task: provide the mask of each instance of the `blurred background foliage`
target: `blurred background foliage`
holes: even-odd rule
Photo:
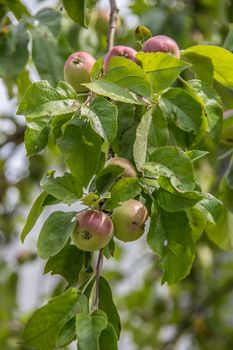
[[[26,249],[21,246],[19,235],[29,208],[39,191],[39,181],[43,174],[50,169],[64,170],[63,160],[51,141],[48,149],[39,154],[27,159],[25,153],[23,142],[25,127],[23,118],[16,116],[16,108],[29,84],[37,79],[46,79],[53,85],[63,78],[63,66],[68,55],[79,50],[86,50],[97,58],[102,56],[106,51],[106,41],[107,27],[106,18],[108,7],[107,1],[97,3],[93,0],[88,1],[88,29],[82,28],[67,17],[60,1],[41,1],[0,0],[0,200],[0,349],[7,350],[19,349],[27,350],[20,342],[20,336],[26,316],[22,309],[19,284],[27,265],[34,264],[37,259],[35,245]],[[118,265],[110,263],[104,275],[109,279],[114,291],[114,298],[121,313],[123,332],[121,349],[146,350],[233,349],[233,276],[232,272],[233,260],[233,157],[233,91],[217,84],[214,86],[222,97],[225,113],[222,136],[219,145],[199,145],[209,151],[209,155],[196,164],[197,179],[205,190],[216,195],[224,202],[225,208],[216,230],[213,243],[204,235],[198,242],[196,259],[189,277],[176,286],[160,286],[161,272],[158,266],[158,261],[150,252],[142,240],[133,253],[131,248],[118,247],[116,258]],[[127,2],[119,0],[120,16],[115,43],[141,48],[134,35],[135,27],[139,24],[149,27],[153,35],[166,34],[175,39],[181,49],[198,44],[212,44],[222,46],[233,52],[233,0],[134,0]],[[50,295],[55,295],[59,289],[64,287],[64,282],[58,279],[49,290]],[[38,305],[43,302],[45,295],[39,295]]]

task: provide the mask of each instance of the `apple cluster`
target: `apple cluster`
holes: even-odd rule
[[[64,66],[64,78],[66,82],[73,86],[77,93],[82,93],[87,92],[88,88],[81,84],[89,83],[91,79],[91,72],[96,60],[93,56],[86,52],[80,51],[69,56]],[[171,38],[167,36],[163,35],[157,35],[145,41],[142,47],[142,52],[163,52],[173,54],[176,58],[180,58],[180,53],[179,48],[176,42]],[[137,51],[130,47],[126,46],[114,46],[109,50],[104,59],[104,63],[103,68],[104,73],[108,70],[110,59],[115,56],[121,56],[129,59],[136,62],[136,55]]]
[[[148,215],[147,209],[143,203],[134,199],[130,199],[117,206],[112,212],[111,217],[105,212],[97,210],[89,209],[79,213],[76,218],[77,223],[72,235],[73,243],[80,249],[86,251],[93,251],[101,249],[109,243],[113,236],[113,235],[121,241],[128,242],[136,240],[142,236],[144,232],[144,225]],[[136,171],[133,165],[126,159],[119,157],[113,157],[106,162],[106,166],[115,165],[122,167],[124,171],[122,175],[126,177],[136,177]]]
[[[133,198],[122,203],[113,210],[111,214],[98,210],[88,209],[78,214],[76,218],[77,223],[72,235],[73,243],[80,249],[86,251],[93,251],[101,249],[109,243],[113,236],[124,242],[128,242],[136,240],[143,235],[145,222],[148,216],[148,211],[144,204]],[[67,82],[73,86],[75,90],[79,93],[87,92],[89,90],[82,84],[90,82],[92,68],[96,61],[89,53],[80,51],[73,54],[67,59],[64,68],[64,77]],[[151,38],[144,42],[142,49],[143,52],[161,52],[170,53],[179,59],[180,55],[179,48],[174,40],[164,35],[159,35]],[[130,47],[126,46],[114,46],[109,51],[104,58],[103,73],[108,70],[110,59],[115,56],[121,56],[136,62],[136,55],[137,51]],[[113,157],[106,162],[106,166],[115,165],[123,167],[123,177],[136,177],[137,173],[133,165],[126,159],[118,157]]]

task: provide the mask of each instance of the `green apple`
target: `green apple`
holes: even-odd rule
[[[93,210],[88,210],[78,214],[76,218],[77,224],[72,234],[72,240],[75,245],[80,249],[86,251],[94,251],[99,250],[106,246],[112,238],[113,234],[113,230],[114,230],[112,221],[107,214],[101,211]]]
[[[120,241],[128,242],[136,240],[142,236],[144,232],[144,224],[147,218],[148,214],[147,208],[145,207],[143,203],[139,201],[134,199],[130,199],[130,200],[123,202],[120,206],[115,208],[112,214],[112,219],[114,227],[114,234]]]
[[[114,158],[110,158],[106,163],[106,166],[111,165],[115,165],[119,166],[124,169],[123,177],[136,177],[137,175],[136,171],[132,163],[127,159],[120,157],[112,157]]]
[[[90,82],[91,76],[91,72],[92,68],[96,61],[94,57],[89,54],[90,53],[80,51],[80,52],[73,53],[73,54],[69,56],[64,66],[64,78],[66,82],[73,86],[76,91],[76,92],[80,93],[87,92],[88,88],[80,84]]]
[[[100,8],[93,11],[92,12],[90,18],[90,25],[94,26],[94,27],[98,33],[100,33],[106,36],[108,34],[109,28],[110,11],[104,9],[100,9]],[[120,19],[119,16],[116,25],[116,31],[119,30],[120,26]]]
[[[221,134],[220,138],[222,143],[229,145],[232,145],[233,143],[233,110],[227,110],[229,111],[225,111],[224,114],[223,125]]]
[[[143,45],[142,50],[144,52],[161,52],[170,53],[176,57],[177,58],[181,57],[180,56],[180,51],[176,41],[169,37],[165,35],[159,35],[152,37],[146,41]]]

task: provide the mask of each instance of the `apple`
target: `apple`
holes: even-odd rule
[[[121,167],[124,169],[123,176],[126,177],[136,177],[137,175],[136,171],[132,163],[127,159],[120,157],[112,157],[114,158],[110,158],[106,163],[106,166],[112,165],[116,165]]]
[[[115,208],[112,214],[112,219],[114,227],[114,234],[120,241],[128,242],[136,240],[142,236],[144,232],[144,224],[147,218],[148,214],[147,208],[145,207],[143,203],[139,201],[134,199],[130,199],[130,200],[123,202],[120,206]]]
[[[224,112],[224,116],[222,129],[220,139],[222,144],[231,145],[233,144],[233,111],[232,109]]]
[[[90,20],[90,24],[91,24],[96,27],[97,32],[101,33],[106,36],[109,30],[109,25],[110,13],[108,10],[102,9],[97,9],[94,11],[92,11]],[[119,30],[120,26],[120,21],[119,16],[116,25],[116,31]]]
[[[112,238],[114,229],[112,221],[107,214],[101,211],[93,210],[87,210],[80,213],[76,216],[77,224],[72,234],[72,240],[75,245],[80,249],[86,251],[94,251],[99,250],[106,246]]]
[[[110,49],[105,57],[104,62],[104,71],[107,71],[109,64],[110,59],[115,56],[119,56],[127,58],[135,62],[136,62],[136,58],[135,56],[137,52],[137,51],[130,47],[126,46],[115,46]]]
[[[149,39],[143,44],[142,51],[145,52],[161,52],[170,53],[176,57],[178,58],[180,57],[180,53],[179,48],[176,42],[171,38],[167,36],[163,35],[158,35]]]
[[[86,52],[81,51],[79,52],[73,53],[73,54],[69,56],[64,66],[64,78],[66,82],[73,86],[77,93],[87,92],[88,91],[87,87],[81,85],[82,83],[86,83],[90,82],[91,72],[92,68],[96,61],[95,58],[88,53]]]

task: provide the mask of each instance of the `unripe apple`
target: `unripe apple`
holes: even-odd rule
[[[113,229],[114,231],[113,223],[109,216],[103,212],[95,210],[88,210],[78,214],[76,218],[77,224],[72,234],[72,239],[74,244],[80,249],[86,251],[95,251],[101,249],[107,245],[111,239],[113,235]]]
[[[115,46],[110,49],[105,57],[104,62],[104,70],[105,72],[108,68],[110,59],[115,56],[121,56],[129,59],[135,62],[136,61],[136,57],[135,56],[137,52],[136,50],[127,46]]]
[[[143,44],[142,51],[147,52],[161,52],[170,53],[176,57],[178,58],[180,57],[180,53],[179,48],[176,42],[171,38],[167,36],[163,35],[158,35],[149,39]]]
[[[223,127],[222,126],[221,138],[221,142],[228,145],[232,145],[233,143],[233,109],[232,109],[224,112]]]
[[[114,208],[112,215],[112,219],[114,227],[114,234],[120,241],[128,242],[136,240],[142,236],[144,232],[144,224],[147,218],[148,214],[147,208],[145,207],[143,203],[134,199],[129,200],[124,202],[118,207]]]
[[[88,53],[86,52],[81,51],[79,52],[73,53],[73,54],[69,56],[64,66],[64,78],[66,82],[73,86],[77,93],[86,92],[89,90],[86,87],[81,85],[82,83],[86,83],[90,82],[91,72],[93,66],[96,61],[95,58]]]
[[[137,175],[136,171],[134,167],[131,162],[127,159],[120,157],[112,157],[114,158],[110,158],[106,163],[106,166],[111,165],[115,165],[119,166],[124,169],[123,176],[126,177],[136,177]]]

